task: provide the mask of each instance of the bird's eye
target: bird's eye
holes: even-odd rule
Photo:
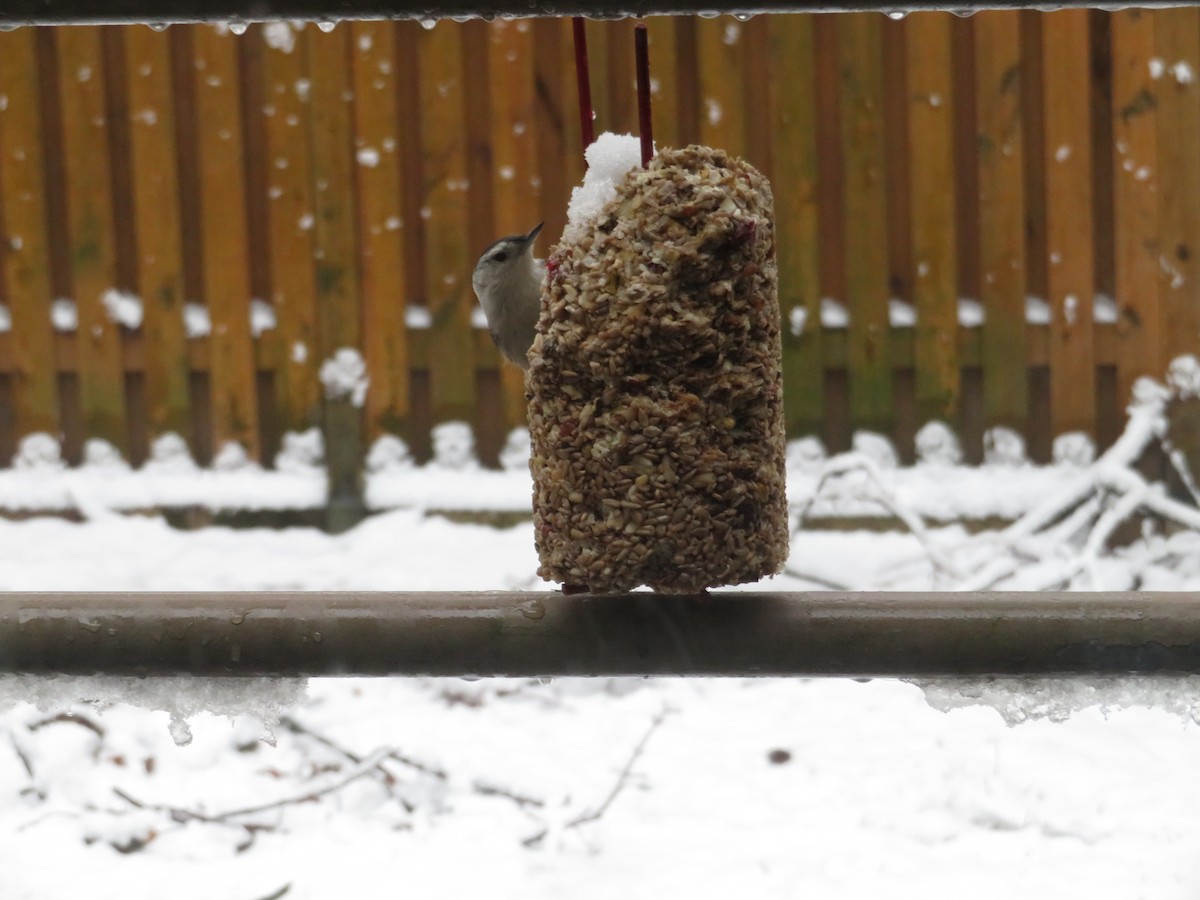
[[[494,262],[505,262],[508,258],[508,253],[505,251],[501,251],[496,253],[491,257]]]

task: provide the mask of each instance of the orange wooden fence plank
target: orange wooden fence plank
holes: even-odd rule
[[[976,77],[974,61],[975,35],[973,19],[954,17],[951,21],[951,49],[956,100],[954,112],[954,136],[956,163],[956,229],[958,281],[958,297],[976,300],[980,297],[979,208],[979,179],[976,95]]]
[[[697,30],[699,19],[693,16],[680,16],[674,19],[675,29],[677,103],[678,145],[685,146],[700,142],[700,122],[701,94],[697,47]]]
[[[0,292],[12,317],[14,431],[17,437],[36,432],[58,433],[59,427],[50,309],[52,294],[45,194],[45,144],[40,117],[42,87],[39,82],[33,29],[0,33],[0,249]]]
[[[584,24],[589,60],[589,84],[594,117],[594,134],[618,130],[610,109],[610,101],[612,90],[609,67],[610,50],[613,45],[613,28],[620,23],[607,21],[596,21],[586,18]],[[567,22],[558,46],[563,62],[563,83],[568,104],[563,110],[578,123],[577,100],[573,23]]]
[[[1158,57],[1164,65],[1158,89],[1158,149],[1160,172],[1158,180],[1162,322],[1164,333],[1163,359],[1168,361],[1178,354],[1197,353],[1200,343],[1200,196],[1200,66],[1200,9],[1163,9],[1155,12]]]
[[[746,109],[745,124],[745,159],[773,181],[775,140],[771,119],[770,90],[773,81],[770,44],[770,16],[761,15],[739,23],[745,56],[746,86],[744,100]],[[801,84],[793,87],[800,91]]]
[[[817,182],[815,80],[812,19],[804,16],[774,16],[769,18],[768,50],[775,77],[767,87],[767,100],[774,141],[772,157],[780,304],[783,318],[784,388],[786,426],[791,434],[819,434],[823,408],[819,270],[820,242],[816,186]]]
[[[983,333],[983,400],[986,425],[1007,425],[1024,433],[1028,412],[1028,385],[1025,334],[1026,271],[1024,186],[1019,13],[988,11],[974,16],[976,49],[975,63],[979,189],[981,299],[986,317]]]
[[[1160,306],[1159,212],[1158,90],[1148,65],[1156,51],[1154,15],[1147,10],[1124,10],[1111,15],[1113,134],[1113,174],[1115,298],[1118,305],[1117,333],[1120,346],[1117,379],[1118,399],[1127,400],[1135,377],[1162,371],[1163,325]]]
[[[386,432],[407,435],[410,401],[409,373],[410,359],[405,322],[405,304],[409,289],[403,249],[404,222],[398,135],[403,125],[398,121],[396,100],[397,84],[395,31],[391,23],[355,22],[351,27],[354,85],[355,145],[357,149],[357,193],[362,281],[363,351],[372,380],[366,401],[368,440]]]
[[[464,235],[469,259],[473,265],[477,253],[495,239],[493,185],[495,169],[491,144],[493,99],[494,87],[488,80],[478,79],[476,73],[488,72],[490,65],[489,45],[491,24],[477,18],[454,26],[461,32],[461,50],[466,67],[465,73],[467,85],[478,85],[477,89],[468,89],[463,92],[462,136],[466,147],[466,179],[470,210]],[[490,367],[496,358],[490,354],[478,363],[485,368]],[[490,405],[495,406],[494,397]]]
[[[699,78],[699,119],[701,143],[725,150],[734,155],[747,156],[746,119],[745,45],[743,41],[743,23],[727,15],[717,18],[703,19],[696,23],[696,48]]]
[[[886,16],[882,21],[881,40],[883,75],[883,98],[886,202],[889,223],[887,247],[890,297],[911,302],[912,284],[914,277],[910,228],[911,216],[909,166],[909,133],[908,120],[909,92],[907,88],[907,45],[905,21]]]
[[[531,211],[540,205],[541,185],[536,179],[536,139],[530,126],[535,116],[535,57],[532,24],[527,20],[493,22],[489,33],[488,80],[491,91],[492,179],[494,232],[496,236],[527,232],[537,223],[531,219]],[[519,367],[505,364],[500,370],[504,403],[504,422],[508,428],[526,424],[526,407],[523,372]],[[552,235],[539,236],[543,256],[552,241]]]
[[[569,21],[562,19],[537,19],[532,22],[534,44],[535,112],[531,122],[519,124],[521,134],[531,129],[537,148],[537,176],[541,191],[539,217],[546,222],[543,231],[549,244],[558,242],[566,220],[566,200],[575,181],[575,172],[582,170],[582,154],[575,92],[572,87],[574,68],[568,66],[571,42]]]
[[[143,332],[146,338],[145,385],[149,425],[152,435],[171,431],[185,436],[189,430],[189,402],[183,319],[184,296],[180,201],[176,151],[175,108],[171,79],[171,50],[167,34],[132,26],[124,30],[125,60],[127,75],[134,223],[137,250],[136,263],[137,289],[143,300]]]
[[[656,145],[661,148],[681,146],[681,133],[679,120],[680,92],[678,68],[677,18],[656,16],[647,19],[651,73],[651,86],[652,108]]]
[[[609,89],[609,119],[604,125],[604,130],[637,135],[639,131],[636,85],[636,73],[634,39],[634,20],[614,20],[606,23],[610,37],[607,62]],[[652,54],[651,59],[652,72],[658,70],[658,61]]]
[[[1045,159],[1043,151],[1046,138],[1044,123],[1045,92],[1043,75],[1046,67],[1042,51],[1044,14],[1033,10],[1023,10],[1018,13],[1020,23],[1021,109],[1023,151],[1026,248],[1025,267],[1026,295],[1045,300],[1048,296],[1047,273],[1048,260],[1045,205],[1047,192]]]
[[[891,368],[888,363],[889,301],[883,100],[882,17],[874,13],[854,13],[837,17],[840,129],[844,170],[843,207],[845,211],[846,285],[845,301],[849,311],[850,412],[859,428],[888,432],[894,415]]]
[[[434,423],[454,419],[471,420],[474,401],[474,357],[471,338],[471,312],[475,299],[469,282],[473,260],[467,245],[469,203],[464,114],[464,65],[461,29],[445,22],[421,35],[419,46],[425,198],[422,213],[425,228],[428,272],[428,304],[433,323],[429,333],[431,413]]]
[[[1080,9],[1051,13],[1041,17],[1042,38],[1039,50],[1042,57],[1043,139],[1041,150],[1045,176],[1046,298],[1051,310],[1050,380],[1051,400],[1049,427],[1052,435],[1079,429],[1095,435],[1096,417],[1093,296],[1094,280],[1092,189],[1094,174],[1091,155],[1092,120],[1088,101],[1091,65],[1088,11]]]
[[[951,418],[957,413],[960,390],[960,364],[957,345],[957,297],[958,292],[954,120],[957,99],[953,82],[951,18],[941,13],[914,13],[905,20],[907,97],[906,109],[909,146],[909,225],[913,268],[911,298],[917,314],[915,341],[915,383],[917,416],[920,421]]]
[[[78,311],[78,340],[80,344],[80,388],[85,436],[104,439],[124,450],[127,444],[124,376],[122,372],[120,332],[103,303],[104,293],[116,287],[116,252],[112,209],[110,157],[101,32],[94,28],[71,26],[56,30],[63,152],[67,187],[68,235],[72,288]]]
[[[212,326],[210,342],[212,357],[211,382],[214,447],[219,451],[226,442],[240,442],[252,458],[258,458],[259,440],[255,370],[249,311],[251,285],[242,125],[242,112],[236,35],[202,24],[191,29],[195,99],[202,266],[205,297]]]
[[[311,96],[311,145],[314,186],[313,201],[316,291],[320,353],[323,360],[341,348],[359,348],[362,330],[357,249],[357,213],[354,198],[356,160],[353,143],[353,96],[349,47],[350,27],[339,27],[329,32],[307,27],[302,36],[307,47]]]
[[[266,159],[267,221],[270,298],[278,317],[277,331],[283,348],[277,391],[277,411],[281,429],[299,431],[319,423],[319,383],[317,374],[321,359],[317,334],[316,291],[313,230],[315,223],[310,128],[311,83],[306,69],[307,48],[299,33],[278,27],[268,35],[257,26],[247,34],[250,40],[263,40],[266,45],[263,52],[264,106],[259,110],[250,110],[250,120],[263,129]]]
[[[837,15],[818,15],[813,17],[813,53],[816,87],[815,105],[818,173],[816,187],[819,220],[821,224],[821,255],[820,278],[822,297],[841,299],[845,297],[845,210],[842,202],[844,161],[841,150],[841,135],[839,106],[840,82],[838,54]]]

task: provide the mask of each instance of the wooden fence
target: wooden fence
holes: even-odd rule
[[[497,235],[526,230],[543,218],[550,237],[562,230],[568,193],[582,175],[569,21],[549,19],[482,23],[344,23],[331,30],[276,23],[236,33],[207,26],[22,29],[0,34],[0,466],[7,463],[21,434],[61,432],[69,461],[79,460],[84,437],[104,437],[140,463],[154,434],[180,431],[203,462],[230,439],[269,462],[283,432],[320,421],[319,364],[340,347],[358,347],[370,373],[363,437],[400,433],[424,456],[430,424],[455,417],[474,421],[485,460],[524,414],[520,372],[501,364],[474,316],[470,276],[477,252]],[[930,12],[895,21],[881,14],[650,19],[656,136],[663,146],[698,141],[740,153],[771,176],[776,194],[789,432],[818,433],[839,450],[857,427],[893,433],[907,457],[916,426],[933,417],[956,422],[974,459],[984,427],[1003,423],[1025,432],[1035,457],[1046,458],[1053,435],[1078,428],[1111,441],[1134,377],[1162,373],[1171,356],[1200,347],[1200,9],[1150,11],[985,12],[966,19]],[[636,126],[630,22],[588,23],[598,128],[631,132]]]

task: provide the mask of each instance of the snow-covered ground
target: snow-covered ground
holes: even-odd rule
[[[917,686],[892,681],[790,680],[323,680],[279,685],[243,700],[269,718],[272,704],[282,704],[271,745],[255,717],[191,716],[186,729],[168,727],[168,714],[118,704],[102,711],[81,703],[32,705],[23,701],[66,687],[0,679],[0,898],[121,900],[487,898],[738,897],[904,898],[1048,896],[1185,900],[1200,892],[1200,728],[1188,717],[1147,706],[1008,725],[994,708],[934,709]],[[176,532],[154,517],[98,514],[83,524],[48,518],[0,523],[0,589],[468,589],[536,587],[531,524],[496,530],[405,510],[382,513],[341,537],[306,529]],[[799,531],[793,542],[793,566],[869,579],[926,552],[911,534]],[[112,695],[111,685],[75,686],[76,695]],[[1200,590],[1200,576],[1175,566],[1181,584]],[[964,538],[956,528],[926,535],[949,544]],[[776,588],[812,586],[800,578],[780,576]],[[1049,712],[1064,711],[1056,698],[1041,697]]]

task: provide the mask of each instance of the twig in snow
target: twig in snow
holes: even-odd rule
[[[821,476],[813,493],[799,508],[799,517],[803,518],[819,496],[823,488],[831,478],[854,471],[862,471],[869,479],[876,491],[873,497],[906,526],[917,540],[935,569],[953,578],[962,577],[956,566],[936,544],[930,536],[924,521],[918,513],[904,507],[892,494],[885,484],[877,464],[864,454],[852,452],[840,455],[828,461],[821,471]]]
[[[116,795],[137,808],[155,810],[168,813],[177,821],[193,820],[206,823],[235,824],[231,820],[313,801],[342,789],[351,783],[372,773],[382,761],[392,757],[392,751],[385,747],[374,751],[358,764],[344,772],[340,777],[319,788],[306,791],[274,801],[229,810],[219,813],[209,814],[183,807],[166,804],[151,804],[138,800],[119,788],[112,788]]]
[[[279,718],[279,724],[294,733],[307,736],[326,747],[333,750],[356,764],[361,764],[363,760],[361,756],[342,746],[326,736],[315,731],[291,716],[285,714]],[[448,777],[445,771],[425,765],[404,755],[393,749],[389,753],[387,759],[414,769],[422,773],[443,781]],[[377,769],[387,790],[394,795],[394,789],[397,779],[381,763]],[[413,812],[414,808],[406,799],[398,798],[408,812]]]
[[[363,757],[341,746],[327,737],[304,725],[291,716],[285,714],[279,720],[280,724],[294,733],[304,734],[345,756],[353,762],[358,763],[362,762]],[[444,770],[426,765],[407,756],[394,749],[389,749],[388,758],[395,762],[409,767],[440,780],[446,780],[448,776]]]
[[[630,755],[608,794],[599,806],[592,810],[587,811],[566,822],[564,829],[576,828],[598,820],[605,814],[626,786],[631,775],[633,768],[642,755],[651,737],[666,719],[670,711],[665,708],[654,716],[647,730]],[[539,832],[526,838],[522,842],[524,846],[531,847],[540,843],[549,834],[550,828],[545,828]]]
[[[18,759],[22,764],[31,780],[36,778],[35,773],[30,756],[17,737],[15,732],[10,730],[9,735],[11,744]]]
[[[105,735],[103,727],[91,718],[76,711],[62,712],[42,718],[27,725],[28,730],[33,732],[52,724],[61,723],[76,724],[93,732],[98,738],[103,739]]]
[[[545,804],[542,800],[517,793],[508,789],[481,781],[476,781],[472,786],[474,791],[483,796],[493,796],[505,798],[511,800],[521,807],[543,808]]]
[[[291,891],[291,885],[289,882],[274,892],[259,899],[260,900],[279,900]]]

